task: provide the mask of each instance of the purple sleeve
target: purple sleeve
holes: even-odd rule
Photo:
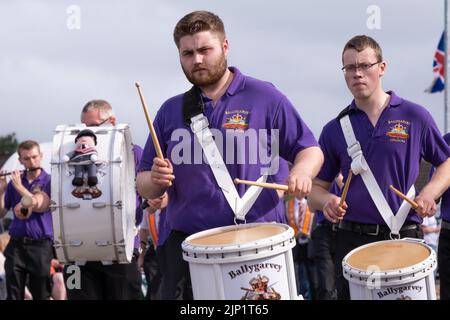
[[[138,193],[137,191],[136,193],[136,200],[135,221],[137,227],[141,224],[143,217],[143,209],[141,208],[142,198]],[[143,150],[142,149],[139,145],[133,145],[133,151],[135,159],[136,170],[136,174],[137,174],[141,159],[142,159]]]
[[[340,161],[336,151],[334,148],[333,139],[336,133],[334,134],[330,123],[329,125],[325,126],[323,130],[319,139],[319,143],[321,147],[322,151],[324,155],[324,162],[317,176],[318,179],[328,182],[332,182],[340,170]]]
[[[154,147],[152,138],[150,133],[149,134],[144,148],[138,168],[138,172],[146,171],[150,171],[153,164],[153,159],[157,156],[156,151]],[[166,145],[162,143],[162,137],[164,125],[162,119],[161,113],[159,110],[153,124],[161,148],[164,156],[167,157],[164,146]]]
[[[13,187],[11,182],[9,182],[6,189],[5,194],[5,207],[7,210],[11,209],[12,203],[12,195],[13,197],[12,189]]]
[[[285,159],[293,163],[298,152],[299,152],[306,148],[314,146],[319,146],[313,134],[306,124],[304,123],[299,114],[295,109],[291,102],[284,96],[280,102],[278,111],[273,128],[279,129],[280,149],[280,155]]]
[[[48,180],[44,186],[43,188],[43,192],[44,192],[49,196],[47,197],[51,198],[51,180],[50,176],[48,176]]]
[[[447,144],[448,145],[450,145],[450,133],[446,133],[448,134],[445,134],[443,138],[444,140]],[[431,178],[434,173],[436,169],[433,165],[430,170],[429,177],[430,180]]]
[[[447,143],[442,136],[435,122],[431,116],[427,111],[426,113],[425,126],[423,134],[422,147],[422,157],[428,162],[437,167],[445,161],[450,157],[450,149]]]

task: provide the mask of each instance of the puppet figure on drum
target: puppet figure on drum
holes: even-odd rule
[[[92,130],[86,129],[79,132],[75,139],[76,146],[74,150],[63,157],[65,161],[74,166],[75,174],[72,184],[76,187],[72,193],[76,197],[81,198],[85,198],[85,194],[91,195],[92,198],[97,198],[101,195],[101,191],[97,187],[98,180],[97,175],[97,166],[95,162],[98,158],[98,154],[96,150],[97,140],[96,136]],[[87,175],[87,182],[88,188],[83,188],[84,181],[82,176]]]

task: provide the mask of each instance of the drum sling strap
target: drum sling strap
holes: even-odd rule
[[[339,119],[346,142],[348,155],[352,158],[351,169],[354,175],[360,174],[367,189],[371,197],[383,219],[391,231],[391,235],[399,235],[399,231],[404,223],[411,208],[411,206],[408,202],[403,201],[396,215],[394,215],[377,182],[362,152],[361,145],[356,139],[350,120],[349,115],[348,114]],[[413,184],[407,193],[407,197],[411,199],[415,196],[415,189]]]
[[[221,155],[214,140],[214,138],[209,128],[209,123],[207,118],[204,114],[204,105],[200,89],[194,85],[190,90],[185,93],[183,97],[183,118],[185,122],[191,129],[200,144],[217,183],[224,195],[237,220],[245,221],[245,216],[256,200],[262,190],[262,187],[251,186],[241,199],[239,195]],[[268,175],[263,175],[256,181],[261,182],[266,182]]]

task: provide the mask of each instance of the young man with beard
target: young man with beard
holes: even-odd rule
[[[191,298],[193,293],[189,290],[183,291],[189,282],[188,264],[182,258],[181,244],[187,236],[203,230],[234,224],[240,221],[253,222],[286,222],[283,203],[275,191],[270,189],[254,189],[241,185],[235,186],[232,182],[235,178],[273,182],[279,181],[282,176],[287,184],[290,192],[302,198],[310,192],[313,178],[317,173],[323,161],[323,155],[312,133],[302,120],[290,101],[270,83],[261,81],[242,74],[239,69],[227,65],[229,46],[222,21],[217,15],[204,11],[195,11],[184,16],[175,27],[174,40],[178,49],[181,66],[186,77],[195,86],[189,91],[167,100],[160,109],[155,119],[155,128],[165,159],[157,158],[151,137],[147,140],[137,179],[138,192],[145,198],[157,198],[167,191],[170,200],[165,213],[167,217],[166,222],[172,233],[158,249],[162,255],[163,289],[163,299]],[[284,160],[270,160],[266,162],[261,159],[261,152],[274,157],[280,155]],[[293,163],[291,171],[287,172],[285,159]],[[208,161],[204,161],[201,148]],[[259,155],[260,159],[251,158]],[[213,131],[215,140],[211,138]],[[253,195],[241,199],[245,195]]]
[[[422,237],[420,226],[423,217],[433,215],[436,210],[435,202],[448,187],[450,183],[450,149],[442,138],[435,122],[428,111],[423,107],[399,97],[392,91],[385,92],[382,87],[381,77],[385,74],[386,66],[379,43],[367,36],[362,35],[351,38],[345,46],[342,55],[344,77],[347,85],[354,98],[350,105],[324,127],[319,141],[325,156],[325,162],[313,184],[312,192],[308,200],[311,207],[322,211],[327,219],[334,223],[339,222],[336,238],[335,266],[337,279],[336,284],[339,299],[350,299],[348,283],[342,275],[342,260],[349,251],[368,243],[394,238],[415,237]],[[438,168],[431,181],[416,195],[413,187],[419,172],[421,157]],[[330,185],[336,175],[341,171],[346,181],[351,168],[353,175],[345,202],[340,206],[340,197],[329,192]],[[415,211],[405,202],[389,189],[391,184],[415,201],[419,205]]]

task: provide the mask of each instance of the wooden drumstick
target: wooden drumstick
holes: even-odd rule
[[[153,142],[158,158],[164,160],[164,158],[154,127],[149,114],[148,110],[143,94],[142,94],[140,85],[137,81],[135,84],[137,88],[141,102],[143,107],[147,122],[149,127]]]
[[[393,191],[400,197],[404,200],[408,202],[412,207],[413,209],[417,209],[418,208],[418,204],[414,201],[410,199],[400,191],[391,185],[390,186],[389,188]]]
[[[352,172],[353,171],[349,170],[349,173],[345,183],[341,198],[339,205],[342,209],[342,207],[345,201],[349,187],[352,177]]]
[[[154,146],[155,149],[157,154],[157,157],[161,159],[162,160],[164,160],[164,158],[159,142],[158,138],[148,111],[148,109],[143,95],[141,89],[140,85],[137,81],[135,84],[137,88],[138,92],[147,121]],[[171,186],[173,182],[169,182],[169,186]]]
[[[255,182],[257,181],[242,180],[237,178],[233,180],[235,184],[243,184],[257,186],[265,188],[273,189],[277,190],[288,191],[288,186],[286,185],[277,184],[273,183],[269,183]]]

